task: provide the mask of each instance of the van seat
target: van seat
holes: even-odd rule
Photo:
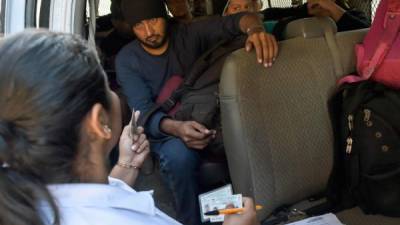
[[[226,152],[231,178],[235,192],[254,197],[256,202],[264,206],[263,210],[258,214],[260,219],[268,217],[273,210],[285,204],[295,204],[325,190],[333,164],[333,136],[327,106],[327,101],[334,91],[337,79],[343,74],[347,74],[356,71],[355,64],[354,45],[361,42],[367,30],[360,30],[335,34],[334,39],[338,47],[338,53],[342,74],[337,73],[337,69],[333,55],[324,36],[306,38],[302,37],[293,38],[279,43],[280,52],[278,58],[272,68],[265,69],[262,65],[257,64],[254,54],[248,54],[243,50],[239,50],[231,54],[227,59],[223,69],[220,86],[220,93],[223,133]],[[400,218],[390,218],[377,216],[364,216],[358,208],[338,213],[339,218],[347,225],[383,225],[400,224]]]
[[[283,33],[284,40],[290,39],[298,37],[309,38],[321,37],[325,34],[325,29],[331,29],[333,33],[337,33],[337,27],[335,22],[331,18],[325,17],[327,18],[321,18],[311,17],[309,18],[304,18],[295,20],[288,23]]]

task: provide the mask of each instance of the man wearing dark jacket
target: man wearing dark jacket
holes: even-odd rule
[[[267,8],[261,11],[260,12],[270,31],[280,40],[287,23],[294,20],[304,18],[315,16],[319,17],[326,16],[331,17],[336,23],[339,32],[357,29],[366,28],[370,27],[370,22],[363,12],[353,9],[351,9],[340,1],[328,0],[309,0],[308,2],[298,7],[276,8]],[[228,15],[245,11],[255,12],[259,10],[260,0],[228,0],[223,15]],[[279,23],[275,27],[270,27],[273,22],[274,21]]]
[[[257,61],[265,67],[270,67],[277,55],[278,49],[277,43],[272,35],[265,33],[258,15],[246,13],[238,14],[228,17],[217,17],[188,24],[178,23],[170,23],[167,19],[167,14],[162,0],[122,0],[121,6],[125,20],[129,23],[137,39],[126,46],[119,53],[116,60],[117,78],[128,101],[129,107],[141,111],[143,116],[155,103],[166,82],[175,75],[183,76],[188,73],[196,60],[207,50],[221,40],[226,39],[233,39],[240,35],[247,34],[246,49],[256,51]],[[215,136],[216,132],[194,121],[178,121],[171,118],[159,110],[151,116],[145,126],[146,133],[151,141],[151,148],[160,160],[160,171],[168,186],[172,191],[179,221],[187,225],[200,225],[200,215],[198,201],[198,184],[197,171],[200,161],[199,153],[204,149]]]
[[[332,0],[310,0],[306,3],[298,7],[284,8],[268,8],[262,11],[261,12],[264,17],[264,21],[281,21],[281,23],[275,28],[273,33],[280,39],[286,24],[291,21],[298,19],[310,17],[315,16],[320,17],[327,16],[332,18],[336,23],[339,32],[352,30],[366,28],[370,27],[370,20],[366,17],[364,13],[358,10],[350,9],[346,6]]]

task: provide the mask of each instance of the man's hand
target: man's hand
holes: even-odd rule
[[[180,122],[180,124],[177,131],[177,136],[183,140],[186,145],[190,148],[200,150],[204,149],[209,144],[211,140],[215,138],[216,132],[215,130],[208,130],[207,128],[200,124],[194,121],[183,121],[185,122]]]
[[[338,22],[345,12],[345,10],[336,4],[334,0],[308,0],[308,4],[307,5],[309,14],[314,16],[321,17],[327,16],[330,17],[337,22]]]
[[[225,215],[225,217],[223,225],[258,225],[259,223],[257,220],[254,202],[251,198],[247,198],[243,197],[244,210],[243,213],[239,214],[229,215]]]
[[[265,32],[266,31],[260,30],[262,31],[254,32],[248,32],[248,37],[246,41],[246,51],[250,52],[253,48],[255,49],[258,63],[262,64],[266,67],[271,67],[276,58],[278,54],[278,45],[276,40],[274,36]]]
[[[216,135],[216,131],[208,129],[202,125],[194,121],[179,121],[173,120],[169,118],[166,118],[161,121],[160,126],[161,130],[165,133],[179,138],[190,148],[200,150],[204,149],[209,144],[212,139],[215,139]]]

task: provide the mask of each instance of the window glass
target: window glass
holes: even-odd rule
[[[110,8],[111,4],[111,0],[101,0],[99,1],[98,12],[98,16],[102,16],[107,15],[111,13]]]
[[[36,0],[36,27],[39,28],[49,28],[50,7],[51,1],[51,0]]]
[[[372,0],[371,7],[372,14],[372,18],[376,17],[375,16],[376,11],[379,3],[381,1],[379,0]]]
[[[107,15],[111,13],[111,8],[110,10],[111,2],[113,0],[99,0],[98,3],[98,7],[96,12],[96,16],[99,17]],[[86,12],[87,22],[90,14],[90,12],[89,1],[87,1],[86,8]]]

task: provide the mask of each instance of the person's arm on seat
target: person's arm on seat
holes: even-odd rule
[[[250,52],[253,48],[256,52],[257,62],[261,64],[262,63],[266,67],[271,67],[276,58],[278,54],[278,45],[276,40],[274,36],[270,34],[266,33],[262,22],[260,18],[257,14],[252,13],[248,13],[241,17],[239,25],[242,32],[247,34],[248,36],[245,47],[246,51]]]
[[[289,17],[304,18],[308,17],[309,15],[307,10],[307,6],[308,5],[304,4],[302,5],[297,7],[277,8],[271,7],[273,8],[267,8],[263,10],[260,12],[263,16],[263,20],[265,21],[272,20],[281,20]]]
[[[278,53],[278,46],[274,36],[265,32],[260,16],[254,13],[240,13],[223,17],[214,17],[207,20],[196,22],[187,27],[187,31],[185,37],[189,37],[185,41],[191,42],[195,41],[199,41],[199,47],[200,45],[203,52],[214,45],[220,40],[229,40],[243,34],[247,34],[248,38],[246,42],[246,48],[249,52],[254,48],[257,54],[257,61],[267,67],[271,66]]]
[[[346,10],[331,0],[309,0],[307,4],[308,12],[310,15],[319,17],[324,16],[329,16],[337,23],[338,31],[345,31],[357,29],[368,28],[370,24],[366,16],[361,12],[354,10]]]

